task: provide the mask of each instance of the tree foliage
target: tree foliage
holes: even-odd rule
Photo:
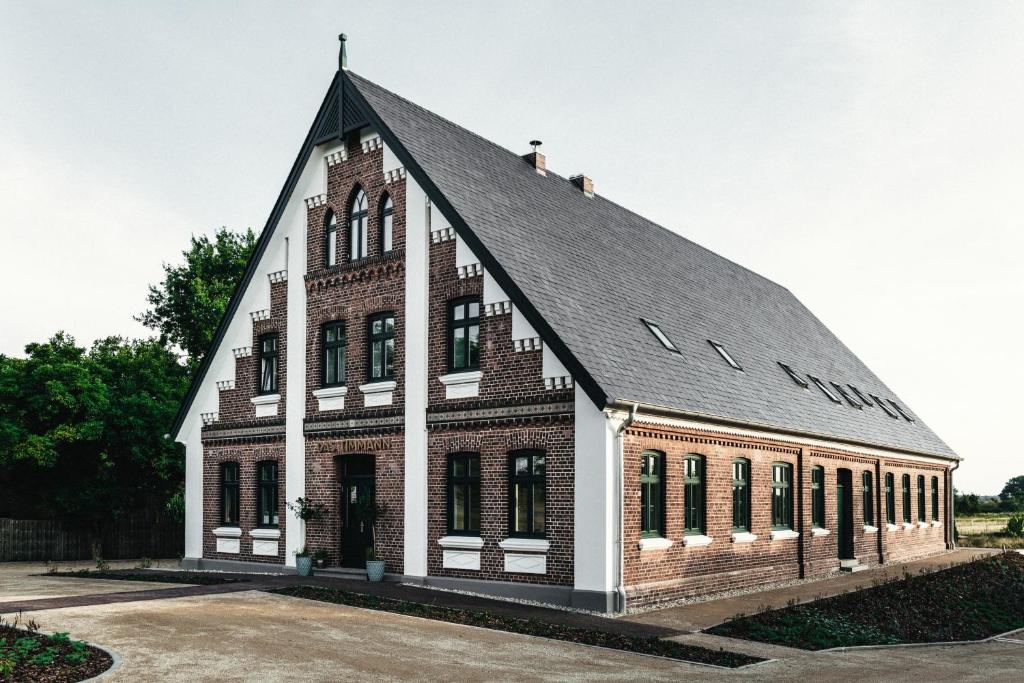
[[[241,279],[257,238],[251,228],[240,234],[222,227],[211,240],[208,236],[192,237],[190,248],[183,252],[184,263],[176,265],[164,264],[164,280],[158,285],[150,285],[147,300],[151,307],[135,319],[159,333],[162,341],[178,346],[187,356],[187,361],[191,369],[195,369],[210,346],[218,324],[222,318],[237,284]]]

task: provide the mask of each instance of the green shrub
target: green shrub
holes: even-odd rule
[[[1008,519],[1007,526],[1007,533],[1011,536],[1017,538],[1024,537],[1024,514],[1015,514]]]

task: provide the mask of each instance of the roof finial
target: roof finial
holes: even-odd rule
[[[538,147],[542,145],[542,142],[539,140],[531,140],[529,144],[532,146],[534,154],[538,151]]]
[[[347,39],[345,34],[341,33],[338,37],[340,42],[339,63],[339,70],[347,70],[347,64],[346,41]]]

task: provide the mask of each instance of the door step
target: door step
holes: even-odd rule
[[[857,572],[869,569],[867,565],[862,564],[856,559],[840,560],[840,569],[844,572]]]
[[[314,576],[319,576],[352,580],[367,580],[367,574],[365,568],[330,567],[332,568],[314,568]]]

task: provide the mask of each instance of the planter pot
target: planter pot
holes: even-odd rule
[[[385,561],[381,560],[367,560],[366,565],[368,581],[378,582],[382,580],[385,572]]]
[[[313,567],[313,558],[310,556],[296,556],[296,567],[299,575],[305,577],[311,576]]]

